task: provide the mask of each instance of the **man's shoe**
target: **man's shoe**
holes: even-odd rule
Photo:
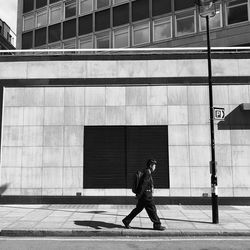
[[[124,218],[122,221],[125,227],[125,228],[130,229],[132,227],[129,226],[129,222],[127,222]]]
[[[153,229],[156,230],[162,231],[166,230],[166,227],[160,226],[154,226]]]

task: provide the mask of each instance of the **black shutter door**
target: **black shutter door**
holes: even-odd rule
[[[132,126],[127,128],[127,188],[130,188],[132,185],[133,176],[137,169],[142,169],[146,167],[146,161],[151,158],[156,159],[158,163],[156,169],[155,173],[153,174],[154,184],[156,188],[169,188],[169,172],[168,149],[168,131],[167,126]]]
[[[125,169],[125,128],[117,126],[92,126],[90,127],[86,126],[84,133],[84,188],[124,188],[126,185],[125,176],[126,178]]]

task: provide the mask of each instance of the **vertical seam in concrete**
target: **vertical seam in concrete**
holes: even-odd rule
[[[84,124],[83,126],[84,132],[85,134],[86,119],[86,88],[88,87],[83,87],[84,89],[84,94],[83,92],[84,100],[83,104],[84,106]],[[85,179],[84,170],[84,150],[85,142],[83,137],[83,182],[82,184],[83,196],[85,192],[84,183],[84,177]],[[88,66],[88,64],[86,64],[86,69]],[[84,138],[84,135],[83,136]]]
[[[23,109],[22,122],[22,142],[21,153],[22,151],[21,156],[21,167],[20,182],[20,195],[22,195],[23,189],[22,183],[23,165],[23,156],[24,140],[24,93],[25,89],[24,87],[22,93],[23,91],[22,106],[23,107],[19,107]]]
[[[233,146],[231,142],[232,142],[232,133],[231,126],[229,130],[230,136],[230,145],[231,155],[230,153],[231,158],[232,174],[232,192],[234,198],[235,195],[235,191],[234,178],[235,166],[233,164]],[[227,87],[228,95],[228,97],[229,111],[230,109],[231,104],[229,103],[230,99],[230,86]],[[218,183],[219,185],[219,182]]]
[[[4,100],[5,88],[6,87],[2,86],[2,105],[1,110],[2,108],[1,121],[1,129],[0,133],[1,131],[0,146],[0,151],[1,149],[0,156],[0,177],[1,179],[0,180],[2,184],[2,155],[3,149],[2,151],[3,145],[3,126],[4,128],[3,124],[4,126],[3,120],[4,122]]]
[[[190,126],[189,119],[190,121],[189,114],[189,106],[190,108],[189,102],[189,98],[188,94],[189,90],[189,87],[186,87],[187,101],[187,120],[188,132],[187,130],[188,136],[188,155],[189,171],[189,179],[190,183],[189,184],[189,188],[190,196],[192,196],[192,190],[191,185],[192,187],[191,182],[192,180],[191,175],[191,171],[190,156],[190,149],[191,151],[190,144],[190,136],[189,134],[190,130]]]
[[[65,87],[62,87],[63,91],[63,131],[62,138],[63,136],[62,141],[63,141],[62,145],[63,149],[62,164],[62,180],[60,181],[62,181],[61,185],[62,183],[62,196],[64,193],[64,174],[65,168],[64,164],[65,148]]]
[[[41,174],[41,195],[43,195],[43,190],[44,190],[43,186],[44,178],[44,144],[45,128],[45,87],[43,87],[43,100],[44,98],[43,103],[43,131],[42,146],[42,159]]]

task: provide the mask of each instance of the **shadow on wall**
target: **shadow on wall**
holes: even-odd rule
[[[218,123],[218,129],[221,130],[243,130],[250,129],[250,110],[249,105],[247,105],[241,104],[237,107],[225,117],[225,120]]]

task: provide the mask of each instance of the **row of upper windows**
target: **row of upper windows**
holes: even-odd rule
[[[159,18],[152,21],[146,20],[135,23],[131,26],[129,25],[114,29],[96,33],[91,35],[86,35],[80,38],[79,43],[76,47],[76,41],[72,42],[66,42],[64,48],[70,48],[68,47],[77,48],[123,48],[133,46],[147,45],[152,42],[155,43],[181,36],[194,34],[198,31],[196,27],[199,26],[199,31],[206,31],[206,26],[205,19],[200,17],[197,25],[196,11],[191,9],[175,15],[175,17],[169,16]],[[33,46],[33,32],[23,33],[23,48],[39,47],[48,44],[76,37],[76,19],[68,21],[70,25],[63,25],[63,29],[60,23],[49,27],[47,33],[47,27],[36,30],[34,35],[35,39]],[[243,0],[241,0],[241,4],[232,5],[232,1],[229,7],[227,17],[227,23],[231,25],[236,23],[248,21],[249,17],[248,9],[243,7]],[[214,29],[222,27],[222,4],[216,4],[216,15],[210,19],[210,28]],[[241,15],[238,14],[240,10]],[[84,34],[79,33],[80,36]]]
[[[71,18],[76,16],[76,0],[64,2],[64,8],[62,8],[62,4],[50,6],[49,10],[48,12],[47,8],[25,16],[23,18],[23,31],[27,31],[32,29],[54,24],[60,22],[65,19]],[[249,5],[249,0],[230,0],[225,4],[226,26],[240,21],[250,14],[248,13]],[[95,18],[95,25],[96,31],[110,27],[110,12],[105,11],[101,11],[96,13]],[[121,11],[121,16],[119,20],[119,12],[115,12],[113,18],[113,26],[117,26],[122,25],[129,22],[129,14],[124,13],[127,11],[129,13],[128,8],[124,9],[122,13]],[[92,7],[87,2],[93,0],[80,0],[80,9],[79,7],[80,14],[86,14],[92,11]],[[149,16],[142,16],[142,20]],[[141,19],[134,19],[131,21],[137,21]],[[98,28],[98,21],[100,24],[100,28]],[[118,1],[126,1],[124,0],[115,0]],[[181,15],[177,13],[176,16]],[[86,12],[82,11],[85,10]]]
[[[173,29],[175,32],[174,36],[180,36],[196,32],[196,16],[194,10],[190,9],[190,10],[178,13],[174,16],[175,24],[176,25],[172,25],[172,20],[171,23],[171,35]],[[226,18],[225,16],[226,25],[230,25],[250,20],[249,17],[249,8],[247,0],[235,0],[230,2],[226,9]],[[82,35],[94,32],[93,31],[93,23],[92,16],[88,14],[87,19],[83,17],[79,20],[78,35]],[[216,16],[210,19],[211,28],[217,28],[222,27],[223,24],[222,5],[218,3],[216,6],[217,10],[216,12]],[[76,23],[76,19],[72,19],[63,23],[63,30],[64,26],[70,29],[75,31],[72,35],[76,37]],[[205,23],[204,19],[200,18],[200,23],[199,28],[200,32],[205,30]],[[184,31],[180,33],[180,27],[181,23],[184,27]],[[58,29],[62,29],[60,23],[57,25]],[[108,25],[101,30],[110,28],[110,25]],[[49,26],[49,30],[50,29],[56,25],[51,25],[53,26]],[[101,29],[97,30],[95,31],[100,31]]]
[[[65,0],[23,0],[23,13],[25,13],[35,10],[33,9],[37,9],[37,10],[46,6],[52,4],[59,2],[65,2]],[[81,4],[82,6],[86,6],[91,7],[92,10],[94,5],[95,7],[96,10],[110,6],[112,2],[112,5],[117,5],[125,2],[129,2],[131,0],[78,0]]]
[[[131,46],[129,45],[136,46],[146,44],[150,42],[150,21],[143,21],[133,25],[132,27],[128,25],[114,30],[112,32],[108,30],[90,35],[85,35],[79,39],[79,46],[76,46],[76,40],[63,42],[65,48],[95,48],[93,47],[102,48],[108,48],[112,47],[117,48],[123,48]],[[172,38],[172,17],[165,17],[153,21],[152,27],[154,31],[153,34],[153,41],[155,42],[164,40]],[[34,46],[39,47],[47,43],[46,34],[46,28],[43,28],[35,31],[35,42]],[[48,30],[48,43],[54,43],[61,40],[61,30],[59,26],[57,30]],[[33,32],[30,32],[23,34],[23,48],[27,49],[33,47],[32,38],[33,40]],[[63,33],[63,38],[70,38],[69,32],[71,33],[71,37],[75,37],[70,28],[66,29],[66,27]],[[51,47],[53,48],[61,48],[61,42]],[[132,44],[130,44],[130,35],[132,31]]]
[[[35,12],[30,13],[23,16],[23,31],[26,31],[34,28],[38,28],[50,24],[54,24],[62,21],[69,18],[75,17],[77,13],[77,1],[75,0],[68,0],[70,1],[65,1],[62,6],[62,3],[54,5],[53,5],[48,8],[41,9]],[[79,15],[90,14],[93,10],[93,0],[79,0]],[[97,2],[97,10],[106,6],[108,0],[106,1],[102,0]],[[121,3],[128,2],[128,0],[114,0],[112,1],[116,4]]]

